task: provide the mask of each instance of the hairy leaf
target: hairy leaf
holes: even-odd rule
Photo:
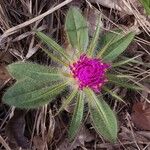
[[[7,91],[4,95],[3,97],[3,101],[8,104],[11,105],[21,108],[35,108],[43,105],[53,100],[55,96],[59,94],[59,93],[63,91],[67,84],[66,82],[64,83],[58,83],[52,86],[43,86],[43,83],[40,82],[40,84],[38,81],[30,79],[25,79],[16,83],[10,88]]]
[[[27,62],[15,62],[17,63],[13,63],[7,66],[7,68],[9,72],[15,79],[20,80],[27,78],[34,80],[38,80],[36,81],[41,82],[44,84],[48,84],[53,81],[63,80],[61,78],[62,74],[58,72],[58,70],[54,68],[52,68],[45,66],[33,63]]]
[[[98,22],[96,30],[93,38],[89,46],[88,50],[87,54],[88,52],[88,55],[92,56],[96,47],[99,37],[100,31],[100,22],[98,19]]]
[[[58,111],[55,116],[59,113],[69,105],[69,102],[70,104],[72,100],[73,100],[77,93],[77,89],[74,89],[71,93],[66,100],[65,99],[61,107]]]
[[[107,88],[108,87],[103,87],[104,90],[117,100],[125,103],[123,99],[118,95],[112,91]]]
[[[82,121],[83,116],[84,102],[84,97],[83,92],[80,92],[79,96],[78,97],[76,105],[74,111],[70,126],[69,131],[69,139],[72,140],[74,139],[78,131]]]
[[[127,64],[131,62],[135,63],[134,62],[134,60],[140,56],[142,55],[137,55],[139,56],[136,56],[132,58],[127,58],[124,60],[114,63],[113,63],[112,67],[116,67]],[[138,64],[138,61],[137,62]],[[140,63],[140,62],[139,61],[139,63]]]
[[[128,79],[126,77],[122,77],[121,79],[121,77],[117,77],[117,75],[114,75],[111,74],[107,75],[109,81],[115,84],[128,89],[138,90],[142,90],[142,88],[141,87],[136,85],[132,83],[133,84],[129,83],[128,84]]]
[[[108,61],[112,61],[114,60],[126,49],[133,39],[135,35],[134,33],[130,32],[130,33],[126,35],[119,40],[110,45],[110,46],[107,51],[107,55],[106,53],[103,57],[104,60]]]
[[[98,50],[103,48],[103,46],[104,48],[107,43],[110,43],[110,41],[112,41],[111,44],[117,41],[123,37],[122,30],[118,29],[116,29],[110,32],[106,32],[105,34],[100,35],[99,41],[98,44]]]
[[[85,51],[87,48],[89,39],[88,34],[88,29],[87,24],[84,18],[80,12],[76,7],[71,7],[73,8],[70,8],[67,14],[66,18],[65,27],[68,39],[73,48],[75,48],[81,52]]]
[[[69,56],[68,56],[66,52],[65,54],[65,50],[58,44],[52,39],[43,33],[38,31],[37,33],[36,31],[36,33],[41,40],[50,47],[54,50],[60,54],[62,54],[60,55],[66,59],[66,60],[70,60]]]
[[[91,118],[95,129],[98,133],[111,142],[115,142],[117,137],[118,127],[116,118],[114,113],[110,108],[108,104],[104,101],[103,102],[102,96],[99,100],[97,97],[91,89],[87,89],[85,90],[87,95],[89,107],[90,113]]]
[[[52,53],[54,52],[49,51],[49,50],[42,47],[41,46],[42,49],[53,61],[58,63],[59,64],[63,65],[67,67],[70,66],[63,60],[61,59],[63,58],[58,58],[60,57],[54,54]]]
[[[107,41],[106,45],[102,48],[101,49],[98,53],[97,56],[97,58],[103,58],[103,56],[107,51],[111,44],[114,43],[115,37],[117,36],[115,36],[113,37],[112,38],[108,43]]]

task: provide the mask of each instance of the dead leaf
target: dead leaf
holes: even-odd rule
[[[27,55],[26,54],[26,59],[28,59],[37,52],[38,48],[38,46],[36,46],[34,47],[29,49]]]
[[[5,50],[6,51],[2,51],[4,50],[0,51],[0,63],[4,63],[8,64],[12,63],[14,58],[7,49],[7,51]],[[5,49],[6,49],[6,48],[5,47]]]
[[[127,14],[131,14],[129,15],[133,14],[132,10],[130,9],[129,5],[125,4],[128,2],[125,3],[124,1],[114,0],[104,0],[106,1],[102,0],[89,0],[90,2],[99,4],[105,7],[106,7],[120,11],[122,11],[126,13]],[[137,0],[132,0],[132,3],[136,6],[134,7],[139,7],[140,4],[139,3]]]
[[[59,146],[57,150],[73,150],[77,148],[78,146],[82,146],[80,147],[84,146],[85,142],[89,142],[95,139],[94,135],[91,133],[90,134],[89,130],[84,126],[83,125],[78,134],[79,135],[77,135],[75,140],[71,143],[68,138],[65,138],[64,140]]]
[[[145,130],[150,130],[150,104],[148,103],[147,103],[140,102],[136,103],[133,105],[131,117],[134,124],[137,128]]]
[[[14,116],[9,120],[5,130],[6,132],[6,136],[7,134],[9,144],[12,149],[14,149],[20,147],[24,148],[25,149],[29,149],[30,145],[29,141],[28,140],[24,135],[25,125],[25,117],[24,119],[26,112],[25,110],[15,109],[14,114]]]
[[[1,65],[0,63],[0,90],[7,82],[7,80],[8,82],[11,77],[8,72],[4,65]]]
[[[38,136],[35,136],[33,139],[34,146],[36,149],[37,150],[44,150],[46,145],[46,140],[43,140],[42,137]]]
[[[127,142],[128,141],[129,142],[134,141],[134,138],[135,137],[136,142],[137,141],[139,141],[148,142],[149,140],[147,137],[139,133],[139,131],[134,131],[134,136],[133,138],[133,131],[132,131],[126,127],[125,126],[121,126],[121,130],[118,136],[122,143],[123,142]],[[146,131],[147,133],[149,132],[147,131]],[[142,130],[141,132],[143,132]]]

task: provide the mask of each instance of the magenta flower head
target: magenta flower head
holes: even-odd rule
[[[107,81],[106,72],[109,67],[110,69],[110,65],[102,62],[100,59],[94,58],[90,58],[88,57],[84,54],[82,54],[79,59],[79,60],[74,63],[71,65],[70,66],[71,72],[73,76],[77,82],[81,91],[84,87],[88,87],[90,88],[95,92],[100,92],[101,88]]]

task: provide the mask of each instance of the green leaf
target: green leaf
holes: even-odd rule
[[[146,67],[150,67],[150,63],[146,63],[138,60],[135,60],[135,59],[131,60],[131,63],[134,63],[139,65],[142,65]],[[125,57],[125,56],[122,56],[121,59],[124,59],[125,61],[128,61],[129,58]],[[138,55],[138,56],[132,57],[135,58],[135,57],[139,57],[143,55]],[[117,63],[113,63],[113,66]],[[132,58],[131,59],[132,59]],[[118,62],[119,63],[119,62]]]
[[[97,55],[97,58],[103,58],[103,56],[107,51],[111,44],[115,42],[114,41],[116,37],[115,35],[113,38],[112,36],[112,39],[99,51]]]
[[[117,41],[123,37],[122,30],[118,29],[114,29],[113,31],[106,32],[105,34],[101,34],[99,39],[100,39],[98,43],[98,50],[100,50],[105,47],[105,44],[106,46],[108,42],[109,44],[111,40],[111,44]]]
[[[68,39],[68,40],[72,46],[72,47],[77,49],[78,51],[82,52],[86,50],[88,45],[89,40],[88,33],[88,29],[86,21],[82,15],[78,8],[74,7],[73,7],[71,8],[70,8],[67,14],[66,18],[65,27]]]
[[[64,61],[56,55],[51,52],[48,50],[42,47],[41,46],[42,49],[53,61],[65,66],[68,67],[69,65]]]
[[[107,75],[109,82],[114,83],[116,85],[118,85],[125,88],[129,89],[138,90],[142,90],[142,88],[138,86],[133,84],[134,83],[128,83],[128,79],[126,77],[122,77],[121,79],[121,77],[117,77],[117,75],[114,75],[110,74],[108,75]]]
[[[108,49],[108,54],[107,54],[102,58],[107,61],[112,61],[116,59],[128,46],[134,38],[135,34],[131,32],[130,33],[126,35],[119,40],[110,45],[110,47]]]
[[[89,56],[93,56],[94,51],[97,45],[97,43],[99,38],[100,30],[100,21],[98,18],[98,22],[96,30],[94,34],[94,37],[93,37],[88,49],[87,53]]]
[[[65,50],[58,44],[52,39],[43,33],[39,31],[35,33],[37,34],[37,36],[46,44],[48,44],[46,45],[50,47],[57,52],[63,57],[67,60],[69,61],[70,59],[67,53],[65,53]]]
[[[114,113],[110,108],[109,106],[102,98],[98,99],[97,97],[91,89],[85,89],[85,90],[88,100],[89,107],[90,113],[91,118],[95,129],[98,133],[99,134],[103,136],[103,137],[111,142],[115,142],[117,138],[118,127],[116,117]]]
[[[41,82],[44,84],[44,83],[48,84],[52,82],[53,81],[63,80],[62,79],[62,74],[56,69],[34,63],[28,62],[22,62],[18,61],[20,62],[13,63],[7,66],[7,68],[9,72],[15,79],[20,80],[27,78],[34,80],[38,80],[36,81]]]
[[[122,65],[129,64],[127,63],[133,62],[134,64],[134,60],[140,56],[142,55],[137,55],[139,56],[136,56],[132,58],[126,58],[126,59],[112,64],[112,67],[118,67]],[[137,63],[139,62],[140,63],[138,60]]]
[[[78,90],[76,89],[74,89],[71,93],[66,100],[65,99],[61,107],[55,115],[56,116],[57,115],[64,109],[69,105],[76,95]]]
[[[75,137],[80,127],[82,120],[83,116],[84,102],[84,97],[83,92],[81,92],[78,97],[76,105],[74,111],[71,123],[69,129],[69,133],[68,133],[69,135],[69,139],[72,141]]]
[[[108,93],[117,100],[121,102],[124,102],[125,103],[123,99],[118,95],[114,92],[105,87],[103,87],[103,90],[107,92]]]
[[[141,2],[145,9],[148,15],[150,15],[150,0],[138,0]]]
[[[10,87],[4,95],[3,97],[3,101],[8,104],[11,105],[21,108],[35,108],[43,105],[46,104],[54,99],[54,97],[64,90],[64,89],[67,85],[67,83],[58,83],[54,85],[49,87],[50,86],[43,86],[43,83],[40,82],[40,84],[38,81],[30,79],[26,78],[28,79],[20,80],[20,81],[15,83],[12,87]]]

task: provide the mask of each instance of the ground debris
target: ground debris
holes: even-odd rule
[[[73,150],[77,148],[78,147],[85,147],[85,142],[90,142],[95,139],[94,135],[91,133],[89,131],[85,126],[82,126],[79,132],[78,133],[78,134],[73,142],[70,142],[68,138],[65,138],[64,140],[59,146],[57,150]]]
[[[0,64],[0,91],[2,89],[11,78],[11,77],[8,72],[5,65]]]
[[[21,148],[28,149],[30,146],[30,144],[28,140],[24,135],[25,125],[25,117],[24,119],[26,112],[25,110],[15,109],[13,117],[8,121],[5,131],[6,131],[6,136],[8,137],[8,141],[11,148],[13,149],[17,149],[19,147],[23,147]]]
[[[132,110],[132,115],[131,113],[132,120],[135,126],[140,129],[146,130],[150,130],[150,104],[148,103],[138,102],[134,104]]]

